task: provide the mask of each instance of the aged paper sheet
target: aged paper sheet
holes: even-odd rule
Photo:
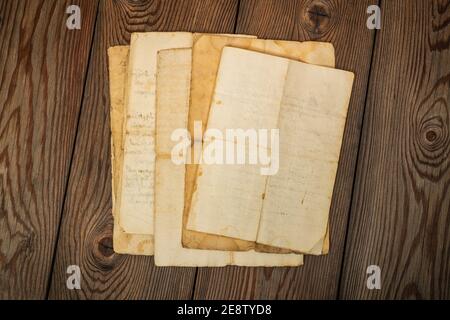
[[[194,136],[194,121],[201,121],[204,129],[207,123],[211,103],[222,50],[226,45],[257,51],[304,61],[309,63],[333,67],[335,63],[333,46],[329,43],[288,41],[244,39],[224,37],[211,35],[202,35],[194,45],[193,50],[193,58],[191,100],[188,125],[191,136]],[[183,217],[183,246],[191,248],[227,250],[248,250],[254,247],[256,243],[247,241],[189,230],[186,227],[193,192],[197,175],[198,165],[192,164],[186,166],[186,188],[185,193],[186,199]],[[259,245],[256,250],[271,252],[287,252],[290,251],[277,248],[271,249],[265,246]],[[197,160],[200,152],[195,152],[196,146],[201,145],[202,141],[196,141],[192,148],[192,153]]]
[[[280,127],[280,170],[278,174],[265,179],[251,166],[200,166],[196,189],[193,194],[187,228],[193,230],[251,241],[257,241],[262,244],[308,253],[319,254],[327,244],[328,213],[337,165],[345,120],[353,79],[352,73],[335,69],[315,66],[287,59],[235,48],[226,47],[223,52],[207,128],[244,128],[267,129]],[[236,206],[224,205],[234,199]],[[217,179],[224,180],[225,184],[216,184]],[[294,115],[297,121],[290,121]]]
[[[199,38],[202,34],[183,32],[152,32],[148,33],[132,33],[129,57],[129,64],[125,100],[126,116],[124,124],[125,129],[124,142],[124,155],[122,173],[123,181],[121,195],[124,199],[120,203],[121,208],[120,213],[121,217],[119,221],[121,226],[127,233],[146,234],[153,234],[154,206],[154,174],[155,152],[154,148],[155,114],[155,91],[156,55],[159,50],[174,48],[191,48],[194,40]],[[241,37],[252,38],[254,37],[245,35]]]
[[[129,46],[116,46],[108,49],[109,65],[110,100],[111,106],[110,114],[111,126],[111,159],[112,181],[112,209],[114,221],[113,234],[113,248],[116,253],[127,254],[153,255],[153,237],[149,235],[137,234],[126,234],[120,226],[118,221],[119,219],[119,204],[121,188],[121,171],[123,156],[122,138],[123,134],[124,108],[124,90],[126,81],[129,49]]]
[[[160,51],[158,55],[156,111],[156,168],[155,191],[155,264],[159,266],[222,266],[229,265],[262,266],[297,266],[303,264],[303,256],[296,254],[274,254],[251,252],[238,252],[207,250],[200,250],[183,248],[181,243],[184,200],[185,165],[175,164],[172,160],[172,151],[176,142],[171,140],[171,135],[176,129],[187,128],[190,88],[192,49],[172,49]]]
[[[158,59],[156,87],[156,160],[155,193],[155,265],[160,266],[224,266],[228,264],[230,259],[230,252],[184,249],[181,245],[181,229],[182,219],[181,215],[184,205],[184,188],[185,166],[181,164],[175,164],[171,158],[172,150],[177,142],[171,140],[172,133],[178,129],[187,128],[187,121],[189,106],[189,93],[191,74],[191,65],[192,49],[171,49],[158,52]]]
[[[289,65],[286,59],[279,59],[275,56],[248,51],[253,54],[246,59],[234,54],[229,54],[229,47],[224,47],[217,76],[216,86],[207,125],[207,129],[217,129],[223,132],[228,128],[253,129],[273,129],[277,128],[279,109],[277,105],[283,97],[285,78]],[[250,241],[256,241],[267,176],[260,174],[260,167],[255,165],[218,165],[200,165],[199,169],[201,173],[197,178],[197,187],[193,195],[187,228],[193,230]]]
[[[150,33],[133,33],[131,38],[128,74],[128,84],[126,88],[126,116],[124,124],[125,129],[124,142],[124,154],[122,172],[122,186],[120,206],[120,225],[126,233],[146,234],[153,235],[154,207],[154,181],[155,151],[154,147],[155,139],[155,91],[157,56],[157,52],[163,49],[192,47],[193,37],[191,33],[178,32],[168,33],[154,32]]]
[[[126,112],[125,107],[127,100],[127,96],[130,90],[126,90],[132,84],[136,90],[137,100],[148,99],[144,92],[138,92],[143,88],[144,82],[139,81],[146,78],[150,84],[151,82],[148,71],[145,66],[151,69],[153,68],[141,52],[147,50],[141,47],[151,45],[147,43],[142,44],[143,39],[140,39],[138,47],[133,55],[131,63],[137,71],[134,82],[127,81],[127,73],[130,47],[126,46],[111,47],[108,52],[109,57],[111,107],[111,126],[112,130],[111,141],[112,145],[113,197],[114,231],[114,248],[116,252],[128,254],[140,254],[149,255],[153,254],[153,234],[126,233],[119,223],[120,215],[122,184],[124,143],[125,129],[125,125],[124,121]],[[145,42],[152,41],[161,41],[159,45],[165,45],[170,46],[170,41],[179,41],[171,38],[177,38],[175,33],[151,33],[145,34],[137,34],[132,36],[132,43],[137,38],[145,38]],[[139,179],[145,186],[138,186],[143,193],[152,194],[152,189],[146,190],[146,187],[152,187],[151,177],[148,175]],[[138,113],[141,121],[145,122],[149,120],[148,115]],[[183,37],[186,45],[190,45],[188,33],[183,33]],[[194,41],[202,35],[193,33]],[[146,211],[151,212],[152,201],[148,201],[149,209]],[[155,55],[159,47],[157,48],[152,47]],[[132,131],[128,133],[133,135],[137,133]],[[146,174],[145,169],[139,173]],[[131,202],[134,195],[131,195],[131,199],[127,198]],[[255,37],[251,36],[242,35],[242,37]],[[128,216],[128,211],[123,213]],[[138,205],[142,210],[146,209]],[[142,94],[145,97],[138,97]],[[151,96],[151,89],[149,93]]]

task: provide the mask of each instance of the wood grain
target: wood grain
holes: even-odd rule
[[[361,154],[359,158],[357,174],[341,293],[341,298],[426,299],[450,299],[450,76],[450,1],[382,1],[382,26],[377,39],[363,130]],[[381,290],[368,290],[366,286],[366,267],[373,264],[381,267]]]
[[[0,236],[0,299],[43,299],[46,294],[63,203],[64,194],[76,132],[76,126],[81,104],[83,88],[98,1],[0,1]],[[66,26],[66,8],[71,4],[78,4],[82,11],[81,30],[69,30]]]
[[[236,33],[254,33],[259,37],[298,40],[315,40],[332,42],[336,49],[337,68],[353,71],[356,75],[348,116],[330,215],[330,230],[331,238],[330,253],[326,256],[317,257],[305,256],[305,266],[297,268],[255,268],[229,267],[222,269],[199,269],[194,295],[195,299],[288,299],[313,298],[330,299],[337,297],[338,289],[353,181],[355,169],[365,97],[373,43],[374,31],[366,29],[366,8],[374,1],[335,1],[307,0],[289,1],[241,0]]]
[[[111,180],[110,165],[109,86],[108,82],[107,49],[110,46],[129,43],[130,33],[137,31],[185,31],[229,33],[233,31],[238,4],[235,0],[182,1],[172,0],[168,1],[146,1],[137,3],[133,1],[102,1],[101,4],[84,99],[68,189],[50,294],[51,299],[73,298],[106,299],[187,299],[191,297],[196,268],[156,268],[152,257],[121,255],[114,254],[112,247]],[[80,290],[70,290],[66,289],[67,267],[73,264],[80,265],[82,278]]]

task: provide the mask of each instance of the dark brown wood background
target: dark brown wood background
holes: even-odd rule
[[[0,7],[0,299],[295,299],[450,298],[450,0],[156,0],[150,1],[94,0],[2,0]],[[305,257],[305,266],[297,268],[156,268],[151,257],[116,255],[112,249],[109,101],[107,57],[107,47],[128,43],[132,32],[156,30],[254,34],[262,38],[329,41],[336,47],[337,68],[353,71],[356,76],[347,122],[331,210],[331,251],[326,257]],[[82,17],[81,30],[67,30],[65,22],[69,15],[65,11],[70,4],[80,5]],[[367,7],[372,4],[381,6],[382,22],[380,31],[366,28]],[[82,277],[81,290],[70,290],[66,288],[67,266],[80,265]],[[381,290],[368,290],[366,268],[373,264],[381,267]]]

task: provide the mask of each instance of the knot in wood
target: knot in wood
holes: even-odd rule
[[[97,249],[98,247],[98,252],[104,257],[109,257],[113,255],[114,254],[113,245],[113,241],[111,236],[109,234],[108,236],[104,236],[99,239]]]
[[[435,180],[439,179],[447,170],[450,165],[450,121],[449,106],[445,97],[439,97],[439,91],[436,96],[431,94],[426,100],[422,101],[418,110],[413,113],[416,121],[415,137],[412,141],[417,159],[415,159],[416,167],[422,174],[430,179]]]
[[[436,152],[445,147],[448,139],[448,127],[444,122],[441,116],[435,116],[422,122],[419,135],[420,137],[420,145],[423,151],[428,152]]]
[[[301,23],[306,30],[311,33],[313,37],[318,37],[324,34],[329,30],[331,23],[331,10],[328,3],[321,1],[317,0],[313,0],[308,3],[303,7],[301,15]]]

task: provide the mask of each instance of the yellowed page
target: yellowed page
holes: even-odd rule
[[[153,255],[153,237],[147,235],[131,234],[127,234],[123,231],[118,222],[119,216],[118,210],[120,206],[118,201],[120,200],[121,170],[123,155],[122,139],[123,133],[124,107],[124,91],[127,74],[126,76],[128,62],[129,46],[117,46],[108,48],[109,68],[110,101],[111,105],[110,113],[111,127],[111,159],[112,181],[112,210],[114,222],[113,233],[113,248],[116,253],[128,254]]]
[[[229,264],[231,254],[227,252],[187,249],[182,248],[181,243],[182,214],[184,205],[184,188],[185,168],[184,164],[175,164],[171,158],[172,149],[179,142],[170,140],[172,133],[178,129],[186,129],[189,106],[189,90],[190,86],[192,49],[173,49],[171,50],[163,50],[158,53],[158,60],[156,112],[156,168],[155,191],[155,265],[160,266],[224,266]]]
[[[342,98],[350,96],[353,77],[351,73],[334,69],[314,66],[286,59],[234,48],[227,47],[223,51],[215,92],[207,127],[232,128],[273,128],[273,123],[278,121],[278,116],[273,115],[273,109],[280,111],[280,105],[290,106],[301,113],[314,107],[316,102],[309,96],[299,102],[289,95],[284,94],[285,90],[295,97],[295,93],[305,83],[314,82],[316,93],[329,97],[323,108],[338,106],[346,110],[349,101]],[[296,179],[295,173],[290,171],[284,160],[283,165],[288,168],[285,175],[280,179],[274,179],[265,192],[261,184],[266,185],[249,169],[243,174],[238,166],[216,168],[202,164],[200,169],[202,173],[197,179],[197,188],[194,193],[187,228],[193,230],[253,241],[257,239],[260,213],[257,208],[259,204],[267,209],[265,200],[269,197],[271,213],[279,219],[272,222],[270,214],[264,216],[264,229],[258,231],[263,237],[260,243],[304,252],[309,252],[314,247],[318,251],[322,251],[327,226],[329,202],[309,201],[309,216],[314,218],[302,222],[313,222],[320,226],[321,236],[312,247],[280,244],[272,238],[266,239],[272,231],[271,227],[286,238],[290,239],[303,232],[303,228],[297,223],[295,227],[287,228],[279,227],[281,220],[286,227],[291,221],[296,222],[300,206],[296,203],[304,200],[290,195],[298,190],[290,190],[290,184],[284,191],[292,198],[280,198],[279,189],[284,180]],[[325,185],[325,181],[331,181],[331,192],[334,182],[333,169],[323,165],[320,161],[316,168],[319,173],[302,172],[303,175],[308,175]],[[291,128],[303,128],[297,121],[288,122],[289,116],[280,128],[281,141],[286,140],[295,144],[302,136],[285,137]],[[341,123],[333,118],[325,124],[342,131],[345,119]],[[288,212],[274,210],[273,206],[280,202],[287,206]],[[343,89],[340,96],[328,96],[329,91],[334,94],[333,84],[338,90]],[[232,199],[240,205],[235,206],[223,206]],[[322,150],[319,145],[313,152],[319,157]],[[286,147],[280,151],[281,160],[285,157]],[[281,82],[281,96],[279,88],[270,86]],[[311,212],[319,211],[320,218]],[[257,191],[263,190],[258,200]],[[312,230],[306,237],[315,235]],[[226,184],[216,182],[226,180]],[[302,77],[301,70],[306,71]],[[283,80],[279,79],[284,72]],[[318,241],[322,241],[320,245],[316,245]],[[275,175],[268,178],[279,177]],[[255,110],[255,105],[260,107]],[[315,125],[320,125],[316,120]]]
[[[189,94],[191,71],[191,49],[173,49],[160,51],[158,55],[156,114],[156,169],[155,192],[155,264],[159,266],[223,266],[231,264],[235,265],[258,266],[297,266],[303,264],[303,256],[294,254],[271,254],[251,252],[236,253],[227,251],[199,250],[183,248],[181,244],[182,228],[182,218],[184,203],[184,188],[185,166],[181,164],[175,164],[172,160],[172,151],[177,141],[172,141],[171,136],[174,131],[181,128],[187,128],[187,120],[189,105]]]
[[[268,177],[257,242],[263,244],[316,254],[321,254],[327,229],[329,211],[340,152],[344,129],[354,76],[351,72],[321,67],[290,61],[279,115],[280,139],[280,168],[278,174]]]
[[[219,33],[193,33],[193,43],[195,44],[203,35],[212,36],[235,37],[233,38],[252,38],[256,39],[258,37],[254,35],[241,34],[237,34]]]
[[[130,53],[130,64],[128,70],[128,77],[126,109],[126,114],[124,142],[124,152],[122,180],[122,197],[120,211],[120,226],[128,233],[146,234],[153,235],[154,205],[154,177],[155,155],[154,143],[155,137],[155,91],[157,52],[162,49],[192,47],[192,34],[180,32],[153,32],[151,33],[134,33],[131,38]]]
[[[223,51],[216,82],[216,86],[208,121],[207,129],[217,129],[224,133],[227,128],[252,129],[276,129],[278,120],[279,104],[283,96],[285,78],[289,64],[287,59],[278,59],[273,56],[244,50],[232,51],[226,47]],[[200,168],[202,174],[197,177],[197,188],[193,194],[187,229],[251,241],[256,241],[267,176],[260,174],[260,166],[246,164],[242,165],[202,164]]]
[[[319,42],[305,42],[273,40],[258,40],[233,38],[210,35],[203,35],[193,46],[193,59],[191,101],[189,115],[189,129],[191,136],[194,136],[194,121],[201,121],[205,130],[207,121],[222,50],[227,45],[258,51],[300,60],[310,63],[334,67],[334,49],[331,44]],[[255,244],[251,242],[194,231],[186,228],[195,181],[197,174],[197,164],[186,165],[186,173],[185,208],[183,216],[183,246],[191,248],[229,250],[250,250]],[[194,150],[194,145],[191,152],[195,155]],[[195,142],[201,144],[201,140]]]
[[[268,253],[256,252],[252,250],[245,252],[232,252],[230,265],[240,266],[255,267],[263,266],[261,267],[292,267],[299,266],[303,265],[303,255],[294,253],[281,254],[277,253]]]

